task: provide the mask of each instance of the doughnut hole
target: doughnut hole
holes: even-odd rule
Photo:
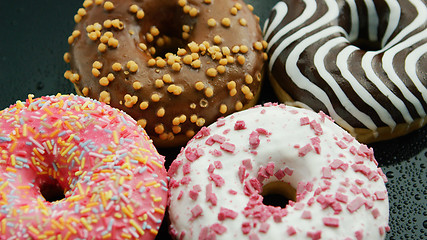
[[[61,200],[65,198],[64,190],[56,179],[49,178],[39,179],[39,187],[41,195],[45,198],[45,200],[49,202],[53,202]]]
[[[169,53],[176,54],[180,48],[186,48],[188,43],[191,42],[190,37],[191,31],[196,22],[197,18],[191,17],[187,14],[182,15],[182,7],[175,4],[174,4],[157,9],[160,11],[153,11],[147,14],[147,15],[144,19],[144,27],[140,32],[140,38],[147,47],[146,51],[154,58],[159,57],[164,58]]]
[[[357,39],[351,42],[351,44],[361,49],[361,50],[368,51],[376,51],[381,49],[381,43],[378,41],[371,41],[367,39],[359,38],[361,39]]]
[[[265,205],[277,207],[285,208],[289,201],[296,201],[296,191],[290,184],[280,181],[274,181],[276,182],[271,182],[264,185],[262,189],[261,196],[263,196],[263,204]]]

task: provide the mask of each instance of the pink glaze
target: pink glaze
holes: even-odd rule
[[[0,117],[0,147],[1,151],[0,170],[0,239],[97,239],[154,239],[164,216],[167,198],[167,180],[164,165],[164,157],[160,156],[143,129],[137,126],[134,120],[124,113],[100,102],[73,95],[51,96],[33,99],[31,94],[25,104],[19,101],[14,105],[2,111]],[[52,202],[47,202],[39,190],[46,184],[57,184],[64,190],[65,198]]]
[[[324,114],[282,105],[268,104],[237,113],[221,119],[215,124],[201,130],[187,145],[172,164],[168,173],[170,177],[170,199],[169,214],[171,222],[170,233],[178,239],[372,239],[384,239],[388,226],[388,197],[384,182],[386,178],[378,167],[371,149],[357,141]],[[264,185],[279,181],[287,183],[296,190],[296,201],[289,201],[285,208],[263,205],[261,194]]]

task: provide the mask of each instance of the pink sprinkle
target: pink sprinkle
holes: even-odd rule
[[[259,232],[266,233],[268,232],[270,225],[270,224],[265,222],[263,223],[262,223],[260,227]]]
[[[191,211],[192,215],[192,219],[194,219],[200,216],[201,216],[201,215],[203,211],[203,209],[199,206],[201,205],[196,205]]]
[[[380,216],[380,212],[379,209],[376,208],[372,210],[372,214],[375,219],[376,219]]]
[[[298,155],[299,157],[303,157],[308,153],[313,150],[313,147],[309,144],[306,145],[298,150]]]
[[[330,217],[325,217],[322,219],[325,226],[332,227],[339,227],[339,219]]]
[[[281,169],[280,169],[273,175],[279,180],[280,180],[285,176],[285,172]]]
[[[234,128],[236,130],[241,130],[246,129],[245,122],[241,120],[237,121],[236,122]]]
[[[301,118],[300,119],[300,124],[301,126],[306,125],[307,125],[311,122],[310,121],[308,117],[303,117]]]
[[[214,161],[215,168],[218,169],[222,169],[223,166],[221,161]]]
[[[212,151],[211,154],[216,157],[218,157],[222,156],[222,152],[215,149],[215,150]]]
[[[288,226],[287,233],[289,236],[292,236],[296,234],[296,231],[294,227],[290,226],[289,228]]]
[[[336,192],[335,197],[336,200],[341,202],[343,203],[347,203],[348,201],[348,196],[343,194],[339,192]]]
[[[249,143],[252,149],[256,149],[259,145],[260,144],[259,133],[255,131],[254,131],[250,134],[249,139]]]
[[[314,131],[317,136],[318,134],[318,136],[323,134],[323,131],[321,125],[314,120],[310,122],[310,126]]]
[[[331,168],[329,167],[323,167],[322,170],[322,174],[323,174],[322,178],[325,179],[331,179],[332,177]]]
[[[354,164],[351,166],[352,168],[355,172],[359,172],[363,174],[368,177],[369,176],[371,172],[370,168],[362,164]]]
[[[237,217],[238,213],[232,210],[222,207],[220,209],[220,213],[218,215],[218,220],[222,221],[226,219],[227,218],[235,219]]]
[[[321,153],[320,138],[316,137],[310,139],[313,146],[317,154],[320,154]]]
[[[282,217],[280,215],[276,214],[274,214],[273,217],[274,222],[278,223],[282,222]]]
[[[246,169],[245,166],[241,165],[242,166],[239,166],[238,174],[240,182],[242,183],[244,182]]]
[[[169,168],[168,172],[168,176],[173,176],[177,171],[177,170],[182,163],[182,160],[177,160],[173,161]]]
[[[191,199],[195,201],[196,200],[197,200],[199,193],[197,191],[191,190],[189,192],[189,196]]]
[[[359,230],[355,232],[355,236],[357,240],[362,240],[363,238],[363,230]]]
[[[249,240],[260,240],[259,236],[255,233],[253,233],[249,235]]]
[[[199,238],[197,239],[206,239],[206,240],[208,239],[209,229],[208,227],[203,227],[201,230],[200,235],[199,233]]]
[[[205,142],[206,145],[211,146],[215,143],[215,140],[214,142],[213,137],[209,137]]]
[[[216,123],[217,127],[219,127],[226,125],[224,124],[226,123],[224,118],[222,117],[217,119],[217,125]]]
[[[313,240],[316,240],[321,239],[321,230],[314,232],[307,232],[307,237],[309,237]]]
[[[272,163],[268,163],[265,169],[266,173],[270,176],[272,176],[274,173],[275,164],[271,162]]]
[[[332,163],[330,165],[331,169],[335,170],[339,168],[344,162],[338,159],[334,159]]]
[[[355,182],[356,184],[360,186],[363,185],[364,181],[360,179],[356,179]]]
[[[344,142],[340,141],[336,142],[336,144],[342,149],[346,149],[348,147]]]
[[[233,195],[237,195],[237,191],[231,189],[227,192],[229,192],[229,194]]]
[[[376,191],[375,194],[377,200],[385,200],[387,196],[387,195],[386,191]]]
[[[334,211],[334,214],[339,214],[342,210],[342,208],[340,204],[338,203],[340,202],[335,201],[337,202],[333,202],[331,205],[331,207]]]
[[[210,134],[210,129],[206,127],[202,127],[199,131],[194,137],[194,138],[198,139],[203,137],[211,135]]]
[[[271,133],[269,133],[266,129],[262,128],[257,128],[256,130],[259,134],[264,135],[271,135]]]
[[[215,166],[212,164],[210,164],[208,168],[208,173],[213,173],[215,169]]]
[[[215,193],[211,193],[209,197],[209,201],[211,202],[213,206],[216,206],[217,204],[217,198]]]
[[[214,224],[209,228],[212,230],[216,233],[220,235],[221,235],[228,230],[227,229],[227,228],[221,224],[220,223],[216,223]]]
[[[341,164],[339,168],[345,172],[348,168],[349,167],[348,163],[344,163],[342,164]]]
[[[363,197],[369,197],[371,195],[367,189],[366,188],[362,188],[361,190],[363,195],[365,196]]]
[[[245,235],[249,233],[251,231],[251,227],[249,222],[246,222],[242,223],[242,231],[244,235],[245,233]]]
[[[188,176],[186,176],[181,179],[181,184],[185,185],[189,183],[191,180],[192,179]]]
[[[220,147],[223,150],[230,153],[234,153],[235,149],[235,145],[230,143],[224,142],[226,143],[221,144]]]
[[[284,171],[286,175],[291,176],[292,176],[293,172],[293,170],[287,167],[286,167]]]
[[[319,111],[319,114],[323,123],[325,120],[326,119],[330,120],[331,122],[335,122],[334,121],[330,116],[326,114],[322,111]]]
[[[204,154],[204,151],[202,149],[196,148],[191,149],[193,148],[188,147],[185,151],[185,155],[188,160],[192,162],[196,160]]]
[[[351,146],[349,150],[351,154],[356,155],[357,151],[356,147],[352,146]]]
[[[177,197],[177,198],[179,201],[182,197],[184,193],[182,190],[181,190]]]
[[[190,173],[191,172],[191,168],[190,163],[187,163],[183,165],[183,174],[186,175]]]
[[[219,143],[220,144],[224,143],[226,140],[227,139],[223,136],[216,134],[212,136],[212,140],[215,142]]]
[[[296,202],[294,206],[294,209],[297,210],[302,210],[304,208],[305,204],[301,202]]]
[[[246,168],[246,169],[250,170],[249,171],[253,169],[253,167],[250,159],[246,159],[242,161],[242,163]]]
[[[225,183],[224,179],[219,175],[214,174],[212,173],[209,178],[214,182],[217,187],[220,187],[224,185]]]
[[[197,184],[193,186],[193,190],[198,191],[196,192],[201,192],[201,186]]]
[[[355,138],[351,135],[348,133],[344,133],[344,135],[343,139],[348,142],[351,143]]]
[[[366,200],[359,196],[356,198],[347,205],[347,209],[348,209],[350,213],[352,213],[359,209],[363,204],[364,206],[365,201]]]
[[[311,219],[312,218],[311,213],[311,212],[306,210],[305,212],[304,210],[301,216],[301,218],[306,219]]]

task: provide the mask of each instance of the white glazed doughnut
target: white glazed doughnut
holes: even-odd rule
[[[177,239],[272,239],[293,237],[299,239],[384,239],[388,226],[388,197],[385,185],[386,177],[378,166],[371,149],[356,140],[324,114],[284,105],[267,104],[263,107],[255,107],[221,119],[198,133],[180,153],[169,169],[170,182],[169,215],[171,221],[170,232]],[[276,194],[281,185],[288,186],[289,193],[287,197],[293,199],[283,208],[263,204],[263,198],[259,193],[269,191],[266,187],[271,187]]]

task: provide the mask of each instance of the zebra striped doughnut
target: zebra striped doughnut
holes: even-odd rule
[[[395,138],[422,127],[427,123],[427,28],[427,5],[425,0],[382,0],[378,1],[368,0],[285,0],[277,3],[264,27],[264,36],[268,44],[270,80],[280,100],[288,104],[326,112],[340,125],[362,142],[367,143]]]

